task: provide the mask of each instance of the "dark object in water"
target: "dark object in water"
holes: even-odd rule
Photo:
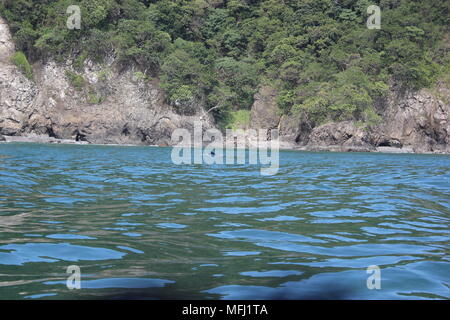
[[[211,156],[215,156],[216,155],[215,151],[211,151],[210,155],[211,153]]]

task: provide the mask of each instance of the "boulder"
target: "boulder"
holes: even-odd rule
[[[311,147],[320,147],[339,146],[347,148],[350,147],[356,147],[364,149],[374,149],[370,142],[370,137],[367,131],[357,126],[352,121],[345,121],[343,122],[334,122],[322,125],[313,129],[310,134],[307,146]]]

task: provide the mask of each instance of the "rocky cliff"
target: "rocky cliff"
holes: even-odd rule
[[[120,70],[112,56],[102,65],[87,60],[78,70],[74,70],[74,61],[59,63],[49,61],[33,66],[33,80],[27,79],[9,59],[15,50],[8,27],[0,17],[0,139],[11,141],[15,137],[31,137],[35,140],[62,139],[87,143],[165,145],[171,145],[171,134],[176,127],[192,130],[195,121],[202,121],[204,130],[214,127],[214,120],[201,105],[193,106],[194,113],[184,114],[165,104],[163,94],[159,88],[157,79],[151,80],[132,69]],[[366,129],[352,122],[329,123],[311,129],[296,115],[280,115],[276,102],[277,91],[264,85],[255,96],[255,101],[251,111],[251,127],[255,129],[279,129],[283,148],[310,150],[415,152],[450,152],[450,89],[444,85],[438,85],[440,100],[428,90],[402,93],[393,90],[386,104],[379,111],[383,121],[375,126]]]
[[[170,145],[172,131],[176,128],[192,129],[194,121],[201,121],[205,129],[213,127],[213,118],[200,106],[195,106],[193,114],[185,116],[163,102],[163,95],[156,80],[150,80],[132,69],[120,71],[113,58],[100,65],[87,60],[78,72],[77,85],[72,84],[69,77],[77,74],[73,68],[74,62],[58,63],[51,61],[33,66],[34,73],[33,80],[27,79],[11,61],[10,57],[14,52],[14,47],[8,27],[0,17],[0,134],[7,136],[46,136],[53,138],[104,144],[131,144]]]
[[[371,151],[433,153],[450,153],[450,92],[450,88],[441,82],[437,87],[440,99],[428,89],[424,89],[418,92],[401,92],[393,89],[389,97],[379,111],[382,121],[376,125],[365,127],[350,121],[328,123],[314,128],[309,128],[297,114],[280,116],[276,111],[275,92],[268,88],[262,88],[255,98],[255,102],[252,109],[252,123],[258,124],[262,123],[270,128],[277,124],[280,131],[282,145],[289,145],[300,150],[327,151]]]

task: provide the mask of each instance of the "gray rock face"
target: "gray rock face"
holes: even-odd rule
[[[8,59],[14,52],[14,44],[12,41],[8,26],[4,20],[0,17],[0,63],[4,63],[9,62]]]
[[[346,151],[373,151],[374,147],[371,143],[370,134],[350,121],[345,122],[331,123],[320,126],[313,129],[309,137],[308,146],[312,149],[319,149],[325,147],[332,147],[339,146],[345,148],[342,150],[351,149]]]
[[[0,17],[0,134],[10,135],[15,134],[22,129],[22,121],[31,111],[32,104],[35,99],[37,91],[33,83],[21,74],[21,73],[11,62],[11,56],[15,50],[8,27],[4,21]]]
[[[73,72],[71,60],[64,64],[59,64],[52,62],[34,66],[34,81],[29,80],[9,61],[14,49],[9,31],[4,21],[0,19],[0,134],[13,136],[40,135],[47,135],[54,138],[105,144],[135,144],[172,145],[171,136],[174,129],[181,128],[192,130],[195,121],[202,122],[204,130],[213,127],[213,120],[200,105],[191,106],[194,111],[188,116],[179,114],[175,109],[165,104],[162,93],[157,82],[144,79],[132,69],[124,72],[118,72],[113,59],[101,66],[88,61],[80,74],[85,79],[82,88],[75,89],[68,79],[67,71]]]
[[[399,102],[392,101],[389,107],[384,114],[384,123],[378,128],[379,134],[374,136],[374,141],[377,145],[394,147],[399,145],[412,148],[416,152],[450,152],[450,105],[437,98],[426,89],[413,93],[408,93],[396,100]],[[450,97],[448,88],[441,88],[441,92],[446,92],[448,102]]]
[[[251,128],[256,129],[273,129],[278,127],[280,120],[280,115],[276,101],[277,91],[267,86],[263,86],[256,95],[255,93],[254,99],[254,103],[251,110]]]

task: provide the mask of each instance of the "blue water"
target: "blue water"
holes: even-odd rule
[[[440,155],[280,152],[280,171],[275,176],[262,176],[257,165],[172,165],[170,148],[19,144],[0,144],[0,299],[327,299],[450,299],[450,156]],[[67,268],[73,264],[81,269],[81,290],[70,290],[66,287]],[[367,267],[379,265],[381,289],[367,289]]]

